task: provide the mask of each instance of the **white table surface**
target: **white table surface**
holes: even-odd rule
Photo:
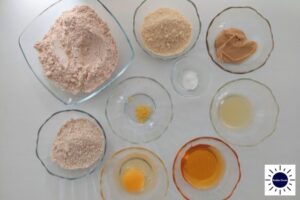
[[[242,172],[242,179],[232,199],[264,199],[264,164],[297,164],[299,171],[300,161],[300,134],[299,130],[300,114],[300,14],[300,1],[296,0],[225,0],[196,0],[200,13],[203,27],[200,38],[195,49],[190,53],[202,54],[209,64],[209,70],[211,81],[206,91],[199,98],[187,99],[176,94],[171,85],[169,76],[173,62],[162,62],[149,57],[140,49],[134,40],[132,32],[132,18],[133,12],[140,0],[104,0],[107,5],[124,25],[136,50],[136,59],[134,63],[120,80],[133,75],[141,75],[153,77],[162,83],[170,91],[175,105],[174,110],[175,117],[168,131],[158,140],[145,146],[158,153],[166,163],[169,173],[171,185],[167,199],[172,200],[182,199],[174,186],[171,176],[171,168],[175,153],[180,146],[194,137],[207,135],[217,137],[211,125],[209,118],[209,103],[216,90],[227,81],[243,77],[249,77],[267,84],[273,91],[280,105],[280,115],[277,129],[273,136],[257,146],[251,148],[234,146],[240,157]],[[37,130],[43,121],[54,112],[67,108],[50,94],[38,81],[27,66],[18,46],[17,40],[20,33],[27,24],[45,8],[56,0],[0,0],[0,74],[0,200],[15,200],[19,199],[34,200],[59,200],[63,199],[72,200],[99,200],[98,191],[97,173],[77,181],[65,181],[48,175],[35,155],[35,143]],[[246,75],[234,75],[223,71],[211,62],[205,47],[205,36],[209,21],[220,11],[229,6],[246,5],[255,7],[271,21],[275,40],[275,48],[268,62],[263,68]],[[104,103],[111,90],[111,87],[103,93],[82,105],[75,107],[89,112],[102,122],[108,136],[108,151],[106,159],[115,151],[129,145],[112,134],[104,115]],[[298,182],[296,191],[300,193],[300,187]],[[288,198],[293,199],[300,198],[298,193],[298,197]]]

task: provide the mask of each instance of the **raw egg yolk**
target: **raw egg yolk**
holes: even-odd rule
[[[145,183],[145,178],[144,174],[141,170],[137,169],[129,169],[125,171],[122,177],[122,184],[126,191],[133,193],[141,192],[143,190]]]

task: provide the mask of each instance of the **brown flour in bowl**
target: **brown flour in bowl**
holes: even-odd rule
[[[46,76],[56,84],[63,89],[74,94],[78,94],[80,92],[90,93],[112,76],[117,66],[118,60],[118,52],[116,44],[108,26],[103,20],[99,18],[94,10],[87,6],[77,6],[69,11],[64,12],[56,21],[42,40],[36,43],[35,47],[38,51],[39,55],[39,59],[42,65]]]
[[[149,50],[155,54],[162,56],[172,56],[178,54],[182,52],[187,48],[191,41],[192,37],[192,26],[188,19],[176,10],[169,8],[159,8],[145,17],[142,25],[141,32],[142,40],[145,47]]]
[[[83,118],[73,119],[67,122],[62,126],[57,135],[52,146],[51,159],[58,164],[62,168],[71,170],[78,169],[84,169],[89,167],[96,163],[103,155],[105,148],[105,138],[103,133],[101,129],[93,122],[87,119]]]

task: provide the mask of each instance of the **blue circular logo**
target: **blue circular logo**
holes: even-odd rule
[[[275,187],[280,188],[282,188],[286,186],[288,182],[288,178],[286,174],[282,172],[279,172],[275,174],[274,175],[272,179],[272,181]]]

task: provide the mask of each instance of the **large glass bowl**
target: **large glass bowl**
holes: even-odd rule
[[[231,197],[238,185],[241,178],[241,171],[239,159],[237,153],[229,145],[225,143],[221,140],[217,138],[211,137],[200,137],[192,140],[183,145],[177,153],[173,165],[173,178],[175,185],[184,198],[193,200],[197,199],[216,200],[223,199],[227,199]],[[181,162],[185,154],[190,148],[201,144],[204,145],[209,145],[217,149],[221,154],[224,160],[225,165],[224,175],[216,186],[208,189],[197,189],[191,186],[185,179],[182,174],[181,169]]]
[[[122,75],[132,62],[134,57],[134,50],[128,37],[120,23],[107,7],[99,0],[60,0],[55,3],[46,9],[40,14],[24,29],[19,38],[19,45],[26,61],[27,61],[29,67],[40,82],[52,95],[65,104],[69,105],[81,103],[95,96],[107,87],[116,79]],[[92,92],[88,93],[82,93],[75,95],[64,91],[51,82],[44,74],[42,66],[38,58],[38,52],[34,47],[35,43],[43,38],[55,21],[65,10],[70,10],[77,5],[87,5],[96,11],[98,15],[107,23],[116,42],[119,53],[119,60],[116,71],[112,74],[111,78],[106,81]]]
[[[93,173],[97,169],[98,169],[104,157],[106,150],[106,136],[104,130],[98,120],[88,113],[80,110],[73,109],[71,110],[64,110],[56,112],[49,117],[41,126],[38,131],[36,145],[36,155],[39,160],[43,166],[49,174],[64,179],[73,180],[81,178],[87,175]],[[88,168],[84,169],[72,170],[62,169],[59,165],[52,161],[51,156],[51,152],[53,143],[60,129],[63,124],[71,119],[76,119],[79,118],[84,118],[89,120],[95,123],[101,129],[105,139],[105,145],[103,154],[99,161],[94,164]]]
[[[145,52],[151,56],[165,60],[173,59],[183,55],[189,52],[196,44],[199,38],[201,30],[201,23],[199,13],[197,7],[193,1],[189,0],[143,0],[140,5],[136,8],[133,19],[133,32],[136,40],[138,44]],[[154,53],[147,49],[144,45],[140,34],[142,25],[145,17],[150,13],[161,7],[171,8],[178,11],[189,20],[192,25],[192,38],[188,46],[181,52],[175,55],[169,56],[162,56]]]
[[[109,124],[115,134],[126,141],[137,144],[150,142],[159,138],[167,129],[173,118],[173,106],[170,94],[159,82],[151,78],[143,77],[131,77],[120,82],[112,91],[111,95],[107,100],[105,114]],[[136,121],[135,114],[135,108],[139,105],[146,105],[151,107],[152,113],[149,118],[145,123],[140,123]]]
[[[210,116],[211,122],[214,128],[219,135],[223,138],[229,142],[233,144],[247,146],[252,146],[257,144],[261,142],[266,138],[272,135],[276,128],[279,112],[279,106],[270,88],[263,84],[257,81],[243,78],[228,82],[221,87],[216,93],[212,100],[210,107]],[[246,98],[249,102],[251,106],[251,119],[248,125],[243,128],[239,129],[233,129],[225,125],[222,121],[219,116],[219,107],[224,99],[225,98],[232,95],[239,95]]]
[[[229,7],[224,10],[216,15],[210,23],[207,31],[206,38],[207,51],[213,62],[217,65],[222,69],[229,72],[237,74],[243,74],[251,72],[261,67],[266,63],[272,52],[274,47],[274,43],[272,31],[270,23],[266,18],[255,9],[251,7]],[[222,31],[228,28],[237,28],[243,31],[246,35],[249,40],[253,40],[257,42],[257,49],[255,53],[246,60],[238,64],[223,63],[218,60],[216,56],[215,49],[215,40],[218,34]]]
[[[121,150],[113,154],[111,158],[105,163],[100,173],[100,193],[103,199],[104,200],[112,200],[116,199],[129,200],[152,200],[156,199],[159,200],[163,199],[167,194],[169,187],[169,180],[167,170],[165,165],[161,158],[153,152],[147,149],[139,147],[130,147]],[[149,184],[145,191],[138,193],[129,193],[124,190],[121,184],[119,175],[121,171],[122,166],[130,159],[140,159],[144,161],[149,165],[153,175]]]

